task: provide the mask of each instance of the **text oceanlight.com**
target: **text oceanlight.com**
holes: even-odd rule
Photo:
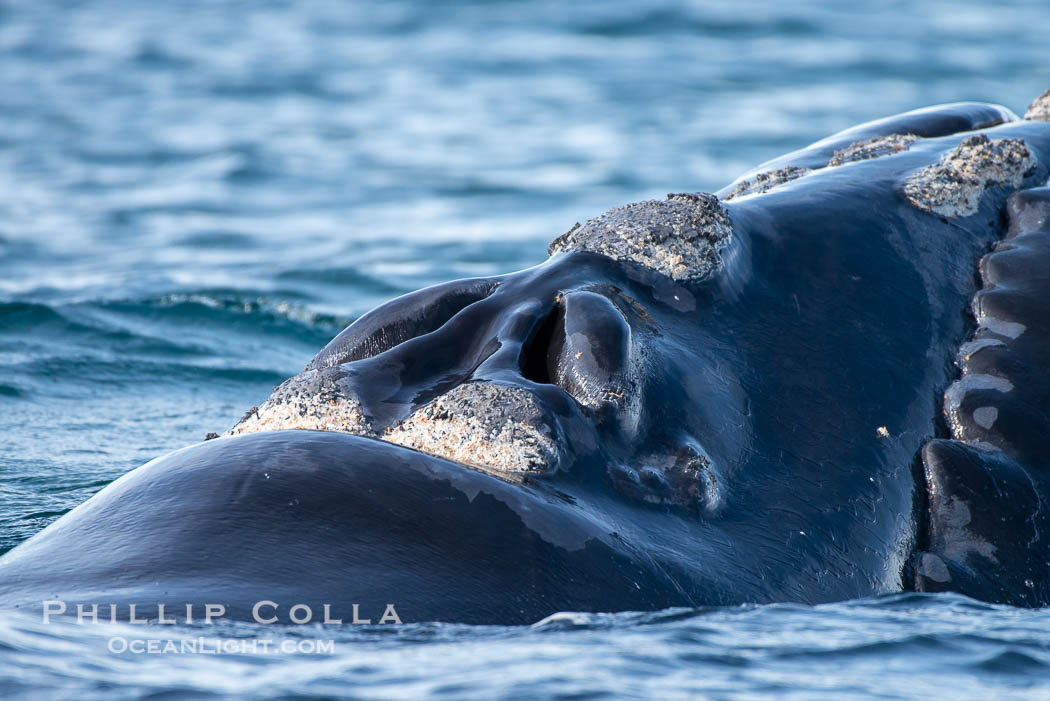
[[[335,640],[293,639],[253,639],[200,637],[183,639],[161,639],[129,638],[122,636],[115,636],[108,639],[107,647],[110,653],[135,655],[156,654],[248,655],[330,655],[335,653]]]

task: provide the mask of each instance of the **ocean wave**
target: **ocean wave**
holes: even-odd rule
[[[210,381],[273,385],[298,370],[323,345],[350,322],[350,318],[321,313],[295,303],[257,295],[211,290],[142,299],[95,301],[61,304],[29,302],[0,302],[0,365],[5,368],[5,379],[0,385],[0,400],[25,400],[35,395],[75,396],[129,387],[146,379],[163,384]]]
[[[805,697],[863,694],[886,698],[913,698],[966,683],[965,697],[1022,695],[1046,687],[1048,613],[981,604],[953,595],[913,595],[909,594],[818,606],[754,606],[614,614],[562,613],[532,627],[475,626],[428,623],[397,626],[280,626],[223,622],[211,626],[42,623],[38,615],[0,613],[0,689],[30,685],[37,690],[77,689],[80,699],[103,697],[97,685],[118,686],[127,697],[145,698],[158,694],[246,694],[256,698],[397,698],[590,697],[689,698],[699,695],[761,696],[777,691]],[[203,636],[248,641],[258,638],[293,641],[332,639],[331,654],[300,654],[293,658],[237,652],[215,655],[113,653],[110,640],[147,638],[174,645]],[[1017,646],[1016,639],[1035,635],[1045,642],[1039,648]]]

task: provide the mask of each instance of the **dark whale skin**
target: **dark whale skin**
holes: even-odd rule
[[[158,603],[166,604],[167,616],[184,617],[185,603],[194,603],[198,619],[208,603],[225,605],[227,618],[251,620],[254,603],[269,600],[281,605],[263,612],[285,622],[291,605],[306,604],[319,616],[327,603],[333,616],[350,623],[354,609],[375,624],[390,603],[405,622],[453,617],[468,622],[531,621],[560,608],[647,609],[674,605],[665,576],[637,564],[628,549],[561,497],[522,492],[518,487],[449,462],[359,436],[317,431],[279,431],[210,441],[175,452],[127,474],[54,525],[50,535],[24,544],[4,559],[4,587],[36,591],[48,599],[64,600],[72,613],[77,603],[102,603],[104,619],[110,603],[119,604],[118,620],[127,620],[126,604],[137,602],[136,617],[155,617]],[[31,611],[39,613],[41,601],[31,601]]]
[[[965,378],[975,378],[977,382],[958,381],[945,395],[945,410],[953,425],[953,440],[936,439],[923,448],[923,462],[929,495],[927,535],[916,558],[916,586],[923,591],[973,590],[986,600],[1024,606],[1044,606],[1050,603],[1050,459],[1050,186],[1016,192],[1006,202],[1007,234],[980,262],[981,287],[972,302],[978,325],[971,345],[962,347],[957,362]]]
[[[1000,535],[996,565],[1014,578],[991,583],[1001,573],[958,558],[960,536],[928,491],[985,499],[986,512],[974,513],[971,529],[1043,518],[1044,481],[1031,481],[1017,500],[992,499],[990,482],[1003,464],[1016,484],[1042,453],[1022,431],[1018,451],[978,455],[944,424],[941,397],[959,374],[952,360],[975,329],[966,311],[978,290],[978,261],[1005,232],[1004,205],[1010,194],[1046,183],[1050,158],[1050,124],[1017,120],[1005,107],[968,103],[910,113],[850,130],[759,168],[806,167],[814,172],[759,195],[727,200],[734,236],[716,273],[698,282],[679,282],[646,268],[584,251],[561,253],[534,268],[490,279],[458,282],[401,298],[372,312],[329,344],[312,364],[345,372],[367,417],[381,428],[465,381],[502,383],[526,389],[544,402],[563,450],[558,467],[518,484],[372,438],[316,431],[278,431],[217,439],[178,451],[135,470],[0,559],[0,602],[38,612],[43,600],[139,606],[140,615],[187,604],[222,603],[231,617],[249,619],[253,603],[328,605],[345,619],[354,603],[374,620],[392,603],[403,620],[527,623],[559,610],[597,611],[781,601],[815,603],[939,586],[980,598],[1032,605],[1047,604],[1049,574],[1029,561],[1047,558],[1041,539],[1025,549]],[[546,339],[564,296],[601,295],[620,311],[629,330],[631,363],[624,400],[589,409],[557,372],[537,371],[567,344]],[[982,194],[976,213],[951,219],[916,208],[901,194],[908,177],[980,131],[995,139],[1023,139],[1036,161],[1020,186],[994,185]],[[927,137],[892,155],[821,169],[836,150],[870,136],[901,133]],[[685,453],[703,458],[703,485],[688,484],[693,501],[678,499],[673,474],[652,481],[645,465],[667,466]],[[627,336],[618,322],[598,325],[620,340],[595,352],[594,368],[623,366]],[[603,302],[578,296],[578,308],[605,315]],[[1015,304],[1047,317],[1033,296]],[[927,555],[937,556],[952,577],[934,581],[942,572]],[[1024,364],[1035,351],[1017,346]]]

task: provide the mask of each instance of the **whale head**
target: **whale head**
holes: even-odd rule
[[[715,368],[711,349],[674,339],[666,330],[697,328],[703,321],[696,300],[702,286],[732,258],[735,243],[728,213],[715,196],[700,193],[619,207],[572,229],[550,244],[551,258],[539,266],[500,277],[455,281],[403,296],[364,315],[321,350],[304,371],[281,384],[264,404],[248,413],[228,435],[286,429],[309,429],[347,432],[401,445],[515,482],[578,478],[594,473],[628,499],[711,512],[721,503],[721,479],[703,445],[721,442],[711,429],[728,420],[744,426],[743,401],[727,368]],[[707,402],[716,413],[687,410]]]

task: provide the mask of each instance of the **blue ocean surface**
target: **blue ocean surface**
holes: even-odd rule
[[[409,0],[206,2],[0,0],[0,553],[20,543],[131,468],[229,427],[352,320],[381,301],[435,282],[522,269],[545,259],[547,242],[573,225],[616,205],[680,191],[715,190],[755,164],[853,124],[928,104],[975,99],[1002,103],[1019,112],[1050,84],[1050,15],[1044,0],[850,3],[758,0],[722,4],[666,2],[428,2]],[[1050,696],[1050,613],[989,605],[952,595],[903,595],[810,607],[789,604],[608,614],[559,613],[528,628],[429,623],[364,627],[221,625],[133,626],[43,622],[39,616],[0,613],[0,698],[173,698],[671,698],[754,696],[900,698]],[[289,654],[113,652],[113,638],[184,641],[202,637],[306,641]]]

